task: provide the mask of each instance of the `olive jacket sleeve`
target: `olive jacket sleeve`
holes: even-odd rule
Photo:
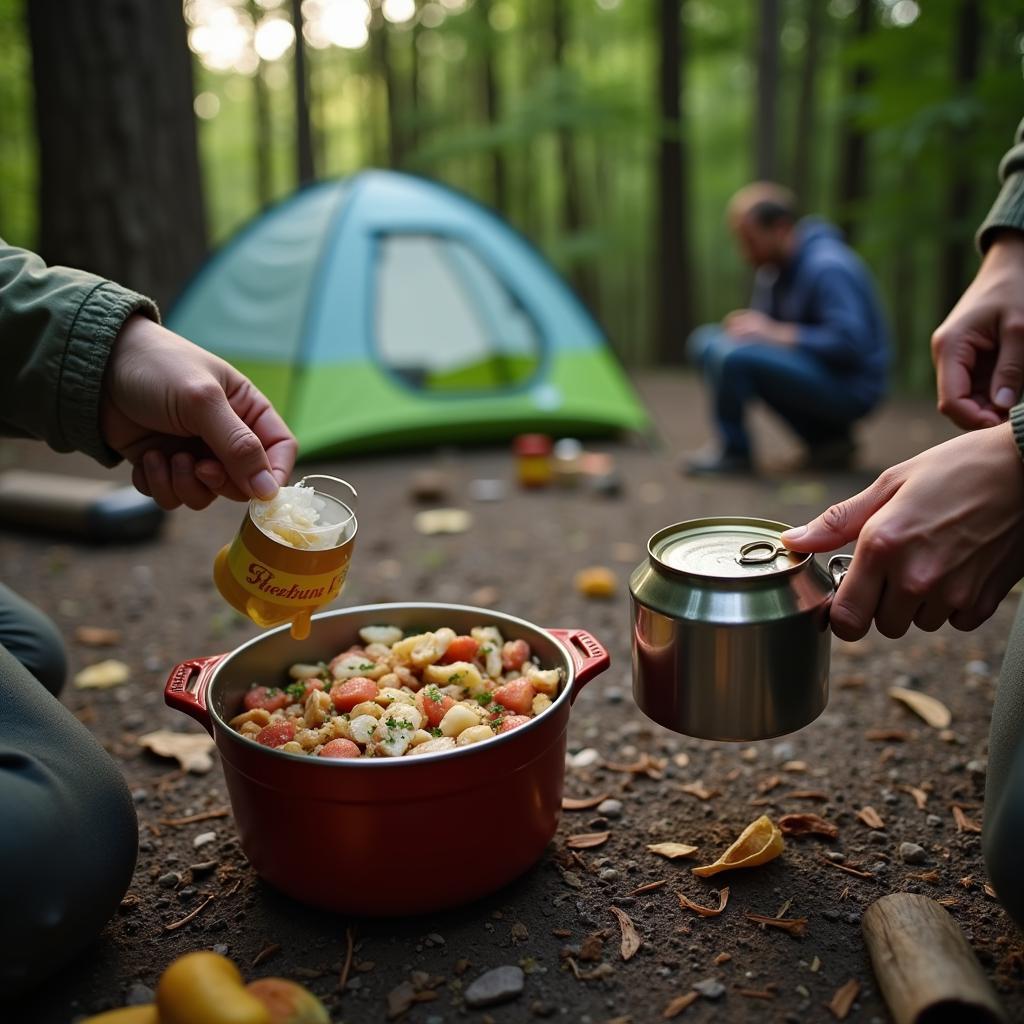
[[[95,275],[64,267],[49,267],[34,253],[8,245],[0,238],[0,433],[42,439],[56,451],[81,451],[110,467],[120,459],[105,443],[99,429],[100,394],[104,372],[114,342],[124,322],[135,312],[159,321],[158,309],[150,299]]]
[[[982,252],[986,251],[997,232],[1001,229],[1009,228],[1024,231],[1024,119],[1016,131],[1015,144],[1004,156],[999,167],[999,175],[1002,182],[1002,187],[990,211],[977,232],[977,241]]]

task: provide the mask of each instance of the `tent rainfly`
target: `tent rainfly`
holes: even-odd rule
[[[253,220],[207,261],[187,286],[168,317],[168,326],[237,366],[269,397],[297,436],[303,456],[322,456],[458,441],[503,439],[523,431],[586,435],[648,430],[649,420],[596,323],[538,251],[499,217],[461,194],[424,179],[387,171],[366,171],[348,179],[309,186]]]

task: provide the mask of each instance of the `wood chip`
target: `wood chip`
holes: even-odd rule
[[[723,952],[714,957],[713,963],[717,966],[719,966],[730,961],[732,958],[731,954]]]
[[[905,742],[910,738],[909,733],[904,730],[894,729],[877,728],[868,730],[864,734],[866,739],[870,741],[881,742]]]
[[[115,646],[121,642],[121,633],[118,629],[102,627],[78,626],[74,632],[74,640],[86,647],[96,647]]]
[[[782,930],[795,937],[802,937],[806,932],[808,922],[806,918],[799,918],[791,919],[772,917],[746,912],[746,918],[751,922]]]
[[[209,773],[213,766],[211,753],[214,748],[214,741],[206,732],[175,732],[164,728],[138,737],[138,745],[160,756],[176,758],[183,770],[197,774]]]
[[[982,825],[978,822],[968,816],[960,805],[954,804],[952,807],[952,811],[958,833],[982,833]]]
[[[668,1020],[678,1016],[701,997],[697,991],[692,991],[675,998],[668,1003],[662,1012],[662,1018]]]
[[[622,935],[620,948],[622,959],[626,961],[630,960],[640,948],[642,941],[629,916],[619,908],[612,906],[610,910],[618,920]]]
[[[757,784],[757,791],[762,794],[767,793],[778,787],[782,782],[782,777],[776,774],[768,777]]]
[[[985,883],[983,886],[983,890],[987,896],[993,899],[998,899],[997,893],[991,885],[990,883]]]
[[[839,832],[838,826],[813,813],[795,813],[781,816],[778,822],[780,829],[784,835],[798,837],[814,835],[830,839],[837,839]]]
[[[659,780],[663,777],[663,773],[668,762],[666,758],[658,758],[645,753],[635,762],[627,764],[622,763],[606,762],[604,766],[608,770],[633,774],[643,774],[652,779]]]
[[[858,877],[868,879],[874,879],[875,876],[871,873],[852,866],[832,861],[827,858],[823,857],[821,861],[845,873]]]
[[[798,799],[802,799],[818,801],[828,801],[828,794],[817,790],[794,790],[784,795],[789,798]]]
[[[113,659],[109,659],[84,668],[76,674],[73,681],[76,689],[105,689],[124,684],[130,677],[130,669],[124,662]]]
[[[860,982],[855,979],[851,979],[836,991],[827,1007],[836,1019],[842,1021],[846,1019],[860,991]]]
[[[664,843],[650,844],[647,847],[648,851],[667,858],[668,859],[675,859],[690,856],[697,852],[698,847],[674,842],[662,842]]]
[[[738,988],[735,990],[737,994],[744,997],[765,1000],[773,1000],[776,994],[774,987],[761,990]]]
[[[870,828],[875,829],[884,829],[885,825],[884,821],[875,809],[870,806],[866,806],[857,812],[857,818]]]
[[[339,976],[339,983],[338,987],[339,991],[344,992],[347,986],[349,974],[351,969],[354,952],[355,936],[355,930],[353,926],[346,927],[346,952],[344,961]]]
[[[912,796],[918,809],[922,810],[926,809],[928,797],[928,792],[921,788],[908,785],[902,785],[898,787],[901,791],[906,792]]]
[[[604,844],[610,837],[611,831],[580,834],[569,836],[565,844],[572,849],[582,849],[598,847]]]
[[[784,763],[781,767],[782,771],[794,773],[806,772],[808,768],[807,763],[801,760],[792,760]]]
[[[253,959],[251,965],[252,968],[257,967],[268,960],[283,948],[280,943],[271,943],[262,949]]]
[[[892,698],[902,703],[915,713],[930,726],[936,729],[943,730],[948,728],[952,719],[951,711],[940,700],[925,693],[900,687],[891,687],[888,692]]]
[[[597,796],[580,798],[563,797],[562,802],[562,809],[567,811],[584,810],[595,808],[607,799],[609,799],[609,794],[601,794]]]
[[[907,877],[911,879],[923,881],[930,884],[938,884],[941,879],[939,871],[935,869],[930,870],[917,873],[909,873]]]
[[[729,887],[723,887],[719,893],[719,904],[717,908],[707,907],[698,904],[689,899],[685,894],[677,891],[677,896],[682,908],[691,910],[703,917],[715,917],[720,915],[726,907],[729,899],[730,892]]]
[[[705,787],[702,780],[682,785],[678,788],[683,792],[693,796],[702,801],[706,801],[715,796],[720,795],[720,790],[714,789],[709,789]]]
[[[950,896],[936,898],[936,903],[945,907],[953,907],[958,906],[960,901],[957,898]]]
[[[629,892],[627,895],[632,897],[656,890],[667,884],[668,879],[662,879],[641,886]]]

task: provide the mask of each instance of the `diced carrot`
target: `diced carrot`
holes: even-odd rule
[[[436,686],[429,686],[422,690],[422,705],[424,714],[427,720],[427,728],[436,728],[445,714],[456,702],[450,695],[442,693]]]
[[[476,656],[480,646],[478,641],[469,635],[460,635],[451,641],[445,653],[439,660],[438,664],[449,664],[461,661],[472,662]]]
[[[520,715],[525,715],[531,711],[533,698],[536,692],[534,686],[527,679],[519,678],[510,681],[494,690],[493,695],[494,700],[510,711]]]
[[[499,734],[508,732],[525,724],[533,720],[529,716],[519,715],[512,715],[503,718],[498,728]]]
[[[277,687],[255,686],[244,695],[243,703],[246,710],[262,709],[272,712],[287,706],[292,701],[282,689]]]
[[[330,689],[330,695],[335,707],[338,712],[347,712],[352,710],[357,704],[375,699],[378,693],[378,686],[374,681],[364,677],[354,677],[348,680],[335,682]]]
[[[319,757],[336,758],[352,758],[361,756],[361,751],[357,744],[350,740],[345,738],[337,738],[330,741],[321,748],[319,752]]]
[[[257,743],[271,747],[279,747],[294,739],[295,733],[295,726],[289,722],[278,722],[265,726],[255,737]]]
[[[519,671],[530,656],[530,648],[528,643],[520,638],[505,643],[502,648],[502,668],[504,672]]]

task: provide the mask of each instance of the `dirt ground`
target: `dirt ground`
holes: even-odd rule
[[[781,467],[796,451],[773,423],[758,419],[768,473],[755,482],[688,482],[674,471],[679,454],[705,440],[704,404],[693,378],[663,374],[638,380],[662,436],[655,447],[609,446],[626,483],[621,498],[595,498],[573,491],[521,492],[511,485],[514,464],[506,448],[450,450],[332,463],[328,468],[352,480],[362,495],[360,536],[342,605],[415,599],[491,604],[542,625],[586,627],[611,651],[612,669],[587,686],[571,715],[569,750],[596,749],[597,764],[566,769],[567,796],[609,795],[622,802],[620,817],[600,819],[595,810],[568,811],[542,862],[509,887],[467,908],[407,920],[352,920],[306,908],[276,893],[251,872],[236,840],[220,770],[195,776],[138,748],[137,736],[156,727],[195,732],[196,724],[164,707],[162,691],[168,670],[180,660],[230,649],[257,632],[223,605],[210,580],[211,559],[237,528],[242,510],[223,502],[202,513],[175,512],[158,542],[100,548],[0,533],[2,576],[52,615],[68,638],[72,673],[105,657],[130,665],[130,682],[105,692],[67,688],[63,699],[117,758],[137,801],[141,851],[131,892],[92,950],[14,1010],[11,1021],[58,1024],[145,997],[169,961],[187,951],[215,947],[233,957],[247,977],[274,974],[300,979],[323,999],[336,1023],[359,1024],[388,1020],[388,995],[409,980],[420,997],[401,1017],[410,1024],[474,1020],[502,1023],[544,1018],[581,1024],[659,1021],[670,1002],[709,978],[725,986],[718,998],[701,997],[678,1016],[683,1021],[832,1021],[828,1003],[853,978],[860,987],[849,1021],[888,1021],[861,937],[860,918],[867,905],[888,891],[922,892],[944,902],[967,936],[1013,1019],[1024,1019],[1024,942],[996,901],[986,893],[979,834],[989,712],[1016,596],[975,634],[913,632],[895,643],[873,633],[855,646],[834,642],[831,704],[819,720],[794,736],[750,745],[715,744],[675,735],[650,723],[631,703],[627,578],[651,533],[669,523],[706,514],[751,514],[797,523],[866,484],[877,470],[951,434],[930,404],[893,404],[863,427],[862,473],[824,478],[786,474]],[[715,858],[753,817],[811,810],[839,826],[838,840],[793,839],[778,860],[760,868],[702,881],[689,873],[694,860],[669,861],[647,852],[647,844],[672,840],[699,846],[699,860]],[[472,509],[475,525],[463,536],[425,537],[414,532],[410,477],[424,466],[445,470],[454,480],[452,504]],[[461,996],[468,984],[491,967],[519,964],[527,976],[517,1000],[485,1010],[468,1010]],[[78,457],[58,457],[35,443],[6,442],[0,463],[95,475],[101,471]],[[918,688],[941,699],[953,713],[950,731],[934,730],[887,695],[894,684]],[[620,587],[611,601],[586,600],[573,589],[574,572],[591,564],[613,567]],[[465,495],[474,478],[503,478],[511,483],[504,501],[476,504]],[[80,625],[120,628],[120,644],[99,650],[70,639]],[[676,893],[716,906],[718,882],[732,893],[722,916],[705,918],[681,909]],[[644,941],[637,955],[624,962],[614,906],[626,912]],[[752,923],[746,913],[776,915],[808,919],[802,938]],[[569,835],[608,830],[611,838],[597,849],[569,850]],[[897,850],[905,840],[924,847],[924,863],[904,865]],[[349,935],[355,943],[347,988],[338,990]],[[856,816],[866,805],[878,810],[885,827],[872,829]],[[844,871],[822,855],[833,850],[870,879]],[[653,777],[608,766],[654,763]],[[165,822],[206,812],[208,819],[181,826]],[[193,840],[207,831],[216,838],[198,850]],[[663,880],[667,884],[634,896],[634,889]],[[967,815],[959,831],[952,805]],[[188,924],[167,928],[201,907]]]

